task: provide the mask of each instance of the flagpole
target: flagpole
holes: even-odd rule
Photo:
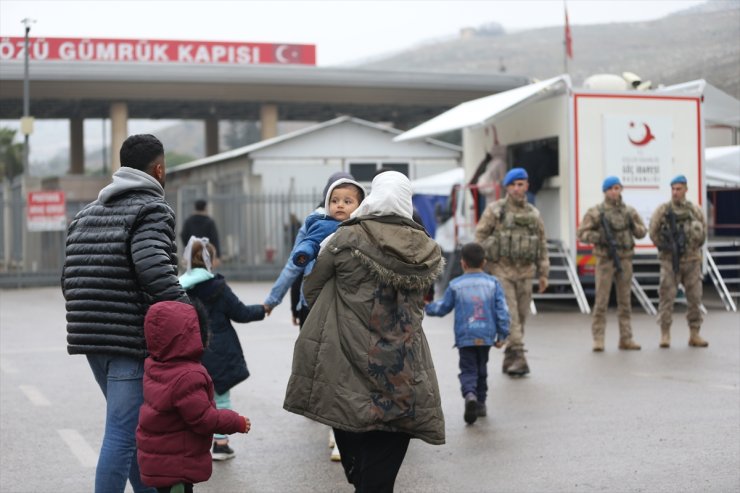
[[[565,24],[563,44],[563,56],[564,70],[564,74],[568,74],[568,31],[569,29],[567,11],[567,2],[564,0],[563,2],[564,6],[565,18]]]
[[[564,9],[565,22],[564,31],[564,73],[569,75],[568,59],[573,57],[572,44],[572,35],[569,22],[566,0],[563,1]]]

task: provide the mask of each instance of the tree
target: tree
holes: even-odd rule
[[[0,177],[4,177],[10,180],[23,172],[23,165],[22,161],[23,151],[23,144],[14,142],[15,137],[17,130],[0,126]]]

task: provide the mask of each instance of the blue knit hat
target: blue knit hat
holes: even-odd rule
[[[603,182],[602,187],[602,191],[605,192],[611,188],[615,185],[622,185],[620,180],[618,177],[614,176],[608,176]]]
[[[505,176],[503,183],[504,186],[508,186],[513,182],[517,180],[528,180],[528,174],[523,168],[519,167],[517,168],[512,168]]]
[[[687,184],[687,180],[685,176],[683,175],[676,175],[678,176],[674,177],[670,183],[671,186],[677,184]]]

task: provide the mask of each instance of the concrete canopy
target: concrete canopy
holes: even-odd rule
[[[260,103],[280,104],[281,119],[320,120],[350,113],[377,120],[392,119],[399,114],[415,109],[431,117],[440,110],[467,100],[525,85],[530,81],[527,77],[493,74],[445,74],[295,66],[229,66],[201,64],[187,64],[30,61],[30,76],[31,114],[37,118],[108,117],[110,102],[127,102],[131,118],[221,118],[258,119]],[[0,66],[0,118],[18,118],[22,113],[23,83],[23,63],[16,61],[4,61]]]

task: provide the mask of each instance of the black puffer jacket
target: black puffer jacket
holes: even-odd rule
[[[68,228],[65,263],[62,275],[62,290],[66,300],[68,354],[114,354],[142,358],[147,355],[143,327],[145,314],[152,303],[168,300],[189,301],[178,281],[174,226],[175,222],[174,213],[165,201],[163,187],[150,175],[132,168],[122,167],[114,174],[112,183],[101,190],[98,199],[79,212]]]

